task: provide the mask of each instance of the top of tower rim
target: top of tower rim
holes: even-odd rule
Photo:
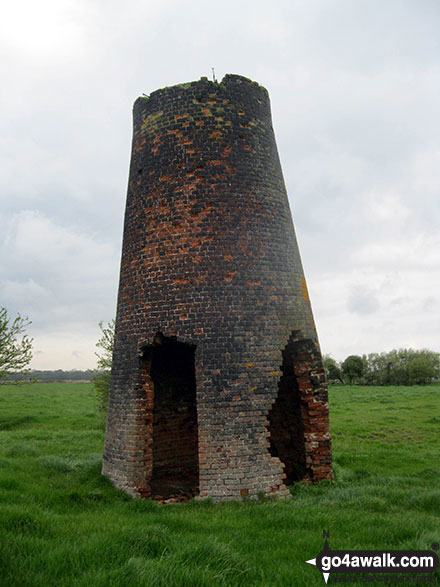
[[[250,79],[240,75],[234,74],[226,74],[220,82],[208,80],[208,77],[201,77],[200,80],[173,85],[156,90],[149,95],[140,96],[136,101],[143,100],[148,100],[153,97],[156,98],[164,96],[169,93],[173,93],[177,90],[185,90],[195,86],[201,86],[209,90],[217,91],[219,89],[227,89],[230,87],[240,85],[246,85],[259,90],[268,98],[268,92],[265,87]]]

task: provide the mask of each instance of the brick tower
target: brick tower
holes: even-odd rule
[[[285,485],[297,480],[317,480],[332,476],[327,388],[318,341],[290,212],[271,121],[268,91],[254,82],[238,75],[226,75],[220,84],[206,79],[162,89],[134,103],[134,134],[125,219],[115,339],[103,467],[103,472],[117,486],[134,495],[174,501],[196,496],[222,500],[267,494],[290,495]]]

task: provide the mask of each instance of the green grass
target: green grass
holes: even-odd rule
[[[332,387],[331,392],[331,420],[336,480],[312,486],[297,485],[292,488],[293,500],[213,504],[209,501],[161,506],[148,500],[133,500],[111,486],[100,474],[104,432],[90,384],[38,384],[0,387],[0,585],[5,586],[200,586],[324,586],[322,575],[304,560],[312,558],[322,549],[322,529],[331,530],[330,546],[335,549],[430,549],[433,542],[440,542],[439,516],[440,512],[440,386],[404,387]]]

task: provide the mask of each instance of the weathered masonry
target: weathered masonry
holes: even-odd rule
[[[300,479],[313,481],[332,476],[327,387],[313,318],[272,128],[269,97],[264,87],[238,75],[226,75],[220,84],[206,79],[162,89],[134,103],[134,133],[125,219],[113,363],[104,456],[103,471],[115,484],[133,495],[168,500],[211,497],[215,500],[253,498],[260,494],[289,495],[286,485]]]

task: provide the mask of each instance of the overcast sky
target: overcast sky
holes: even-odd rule
[[[219,80],[227,73],[241,74],[259,82],[269,90],[275,132],[322,349],[336,358],[403,347],[440,349],[440,212],[439,201],[440,175],[440,3],[436,0],[274,0],[268,1],[116,0],[16,0],[3,5],[0,23],[0,305],[33,321],[28,330],[34,339],[34,369],[94,367],[99,321],[109,322],[115,315],[124,211],[132,133],[131,107],[136,97],[161,87],[211,76],[211,66]]]

